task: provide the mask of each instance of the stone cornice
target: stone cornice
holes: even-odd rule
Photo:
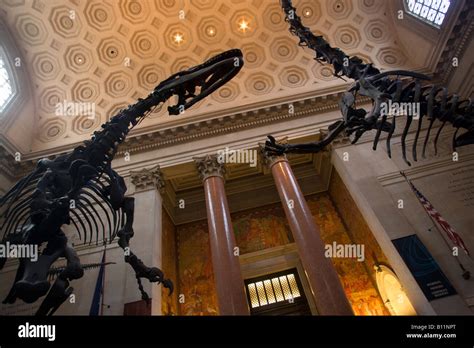
[[[291,103],[287,103],[229,115],[204,121],[200,121],[190,124],[169,128],[145,135],[132,137],[126,140],[117,153],[122,154],[127,151],[131,153],[134,152],[149,151],[159,147],[170,146],[196,140],[262,126],[272,123],[276,123],[291,119],[309,116],[339,109],[338,103],[342,94],[338,93],[332,95],[319,97],[315,97]],[[369,100],[368,98],[360,98],[357,103],[363,103]],[[293,105],[294,109],[294,113],[289,113],[289,105]]]
[[[334,149],[348,145],[351,145],[351,138],[344,132],[342,132],[335,138],[334,139],[330,145],[331,149]],[[321,138],[323,138],[326,136],[327,132],[326,130],[322,131],[321,132]]]
[[[338,103],[343,93],[339,92],[331,95],[313,97],[306,99],[239,113],[227,115],[209,120],[196,122],[171,128],[167,128],[143,135],[130,136],[119,148],[117,155],[122,155],[126,152],[133,153],[138,153],[197,140],[272,124],[337,110],[339,107]],[[37,153],[33,155],[23,155],[22,161],[15,161],[14,157],[4,148],[0,145],[0,169],[5,168],[4,172],[13,178],[21,176],[33,169],[38,159],[46,157],[53,157],[70,151],[79,143],[48,153]],[[359,105],[370,100],[367,97],[358,98]],[[289,112],[289,105],[293,105],[294,113]]]

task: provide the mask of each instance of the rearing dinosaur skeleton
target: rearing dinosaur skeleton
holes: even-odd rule
[[[45,246],[37,260],[21,258],[13,286],[3,303],[14,303],[18,297],[26,302],[31,303],[46,295],[36,315],[52,315],[73,291],[68,282],[82,277],[88,265],[81,265],[77,254],[61,228],[65,224],[73,224],[83,242],[91,243],[94,236],[97,245],[100,230],[104,241],[111,243],[117,236],[119,246],[124,249],[125,260],[133,268],[143,300],[150,300],[141,283],[141,277],[161,284],[173,292],[173,283],[164,277],[163,272],[155,267],[148,267],[130,250],[129,242],[133,235],[134,197],[125,197],[126,187],[124,179],[110,167],[119,145],[123,143],[128,133],[156,107],[176,95],[178,104],[167,107],[170,114],[177,115],[207,96],[232,79],[244,65],[241,50],[229,50],[212,58],[200,65],[175,74],[159,84],[147,97],[121,111],[102,126],[102,130],[94,132],[91,140],[86,141],[71,152],[51,160],[41,159],[32,173],[22,179],[0,199],[0,224],[1,244]],[[55,268],[51,265],[60,257],[66,258],[66,267]],[[51,287],[48,277],[55,274],[55,280]],[[7,258],[0,258],[0,270],[5,264]]]
[[[474,143],[474,100],[460,100],[459,95],[448,95],[447,88],[442,86],[428,85],[422,85],[421,80],[429,80],[428,76],[413,72],[400,70],[381,72],[371,64],[366,64],[356,56],[350,57],[340,49],[331,47],[329,43],[321,36],[316,36],[306,27],[302,23],[291,0],[281,0],[281,5],[285,14],[285,19],[290,25],[290,32],[299,38],[299,45],[316,51],[315,61],[332,64],[334,69],[334,75],[341,78],[345,76],[356,81],[344,95],[340,103],[343,119],[330,125],[328,134],[320,141],[302,144],[278,144],[272,136],[266,142],[265,150],[272,154],[295,153],[307,153],[318,152],[331,143],[337,136],[345,131],[347,136],[354,134],[352,144],[356,143],[364,133],[370,130],[377,130],[373,143],[373,149],[376,150],[382,131],[388,133],[386,141],[387,154],[391,157],[391,149],[390,142],[396,128],[396,115],[392,118],[391,122],[387,121],[389,115],[385,112],[387,103],[417,103],[419,107],[419,115],[410,114],[406,115],[406,122],[401,138],[402,155],[405,162],[410,165],[406,153],[406,138],[412,122],[415,117],[419,119],[412,150],[413,161],[417,161],[417,145],[421,130],[423,117],[427,117],[429,124],[423,145],[422,156],[424,158],[431,130],[436,119],[441,123],[434,140],[435,155],[437,151],[437,144],[441,131],[446,123],[450,123],[456,130],[452,139],[453,149]],[[373,108],[368,112],[364,109],[356,107],[356,94],[369,97],[372,101]],[[460,128],[467,130],[463,134],[457,135]]]

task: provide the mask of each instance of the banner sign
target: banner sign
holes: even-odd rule
[[[420,239],[415,235],[411,235],[403,238],[396,239],[392,241],[401,256],[416,280],[428,300],[431,301],[440,298],[458,294]]]

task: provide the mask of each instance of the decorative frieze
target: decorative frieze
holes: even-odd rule
[[[184,143],[249,129],[261,127],[284,121],[332,111],[338,109],[338,105],[342,92],[338,90],[329,95],[308,98],[294,103],[276,101],[274,106],[263,106],[259,109],[220,116],[204,122],[200,121],[190,124],[169,128],[153,130],[146,134],[129,136],[117,151],[117,155],[122,155],[126,152],[140,153]],[[75,146],[80,144],[76,143],[65,146],[29,154],[25,154],[20,162],[15,161],[13,156],[0,143],[0,157],[5,157],[14,176],[19,177],[31,171],[39,158],[48,157],[52,160],[55,156],[67,153]],[[358,103],[365,103],[369,98],[363,97],[358,99]],[[294,112],[289,113],[291,104]]]

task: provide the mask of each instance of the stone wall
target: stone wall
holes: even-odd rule
[[[404,163],[401,152],[400,137],[392,138],[392,158],[388,157],[385,149],[380,145],[376,152],[372,150],[372,142],[361,141],[358,145],[341,146],[332,151],[332,162],[350,194],[400,281],[417,313],[423,315],[470,315],[474,306],[474,284],[472,278],[468,281],[462,277],[462,272],[453,254],[435,225],[425,211],[414,193],[400,174],[402,169],[416,187],[460,235],[470,250],[474,250],[474,236],[470,232],[474,223],[472,211],[472,191],[474,174],[472,170],[474,162],[472,147],[458,148],[454,158],[451,143],[452,134],[445,129],[440,138],[437,155],[435,155],[432,143],[428,144],[426,158],[421,158],[421,143],[418,147],[419,161],[414,163],[410,155],[411,167]],[[392,240],[416,234],[429,251],[458,294],[430,301],[426,298],[412,274],[394,246]],[[341,208],[347,210],[346,218],[349,222],[357,212],[350,212],[351,203],[337,197],[337,188],[333,186],[330,190]],[[458,258],[472,274],[473,262],[460,249]],[[407,137],[407,147],[411,150],[413,142],[413,134]],[[356,239],[359,232],[356,230],[351,231]]]

